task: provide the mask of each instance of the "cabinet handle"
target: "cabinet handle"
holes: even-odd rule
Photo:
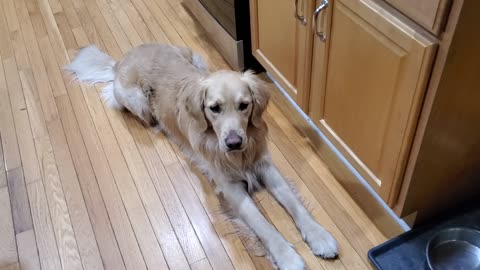
[[[318,31],[318,26],[317,20],[318,16],[321,12],[323,10],[327,8],[329,3],[328,0],[322,0],[320,4],[316,9],[314,13],[314,20],[313,18],[314,28],[315,34],[319,37],[321,41],[325,42],[326,40],[326,33],[322,31]]]
[[[300,0],[295,0],[295,18],[300,21],[303,25],[306,25],[307,21],[305,17],[303,16],[298,15],[298,1]]]

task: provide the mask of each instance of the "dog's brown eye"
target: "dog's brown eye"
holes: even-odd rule
[[[239,110],[243,111],[247,109],[249,104],[247,103],[240,103],[239,108]]]
[[[210,109],[213,113],[219,113],[220,111],[220,106],[218,105],[213,105],[215,106],[211,106]]]

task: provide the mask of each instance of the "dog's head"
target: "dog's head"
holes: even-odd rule
[[[250,71],[242,73],[230,71],[220,71],[211,74],[200,82],[201,87],[192,93],[186,100],[185,105],[188,111],[195,120],[198,128],[203,132],[210,127],[214,130],[221,150],[225,152],[242,151],[246,148],[248,141],[248,134],[247,132],[249,125],[259,128],[264,125],[262,117],[263,112],[267,105],[269,100],[269,94],[265,83],[259,79]]]

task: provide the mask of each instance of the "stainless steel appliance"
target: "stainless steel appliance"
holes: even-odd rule
[[[199,22],[205,29],[209,37],[223,56],[234,70],[240,70],[253,69],[257,71],[264,71],[261,66],[252,55],[251,50],[251,38],[249,10],[249,0],[184,0],[184,3],[193,14]]]

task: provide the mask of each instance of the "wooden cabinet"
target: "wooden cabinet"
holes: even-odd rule
[[[250,0],[251,10],[254,55],[271,75],[306,113],[334,147],[329,153],[325,153],[325,140],[320,143],[312,129],[306,130],[306,121],[296,126],[310,137],[338,179],[369,215],[380,223],[387,217],[378,210],[380,205],[370,207],[376,199],[358,181],[358,175],[351,168],[355,169],[375,192],[401,217],[413,214],[419,220],[424,220],[455,202],[462,201],[462,193],[472,195],[480,183],[466,173],[462,164],[478,174],[478,151],[473,154],[480,142],[476,119],[480,117],[480,112],[464,93],[478,93],[479,76],[474,75],[480,54],[475,46],[480,38],[471,34],[480,22],[480,17],[476,14],[480,1],[446,0],[327,0],[305,1],[297,11],[308,19],[306,25],[295,19],[295,0]],[[435,170],[436,164],[442,164],[442,169]],[[451,185],[449,181],[456,181],[459,185]],[[299,117],[290,117],[298,123]],[[434,160],[438,155],[443,161]],[[449,172],[445,176],[439,172]]]
[[[309,93],[310,63],[309,59],[311,54],[311,20],[313,6],[313,2],[308,0],[251,0],[250,3],[252,30],[252,53],[263,66],[267,69],[273,77],[288,93],[291,97],[302,109],[307,110]]]
[[[323,54],[329,59],[325,62],[314,62],[312,69],[312,93],[321,93],[312,96],[310,115],[314,121],[349,161],[354,166],[385,201],[393,205],[395,196],[399,189],[398,184],[403,174],[404,168],[425,90],[435,47],[435,41],[392,19],[391,15],[373,2],[363,1],[335,1],[331,7],[331,27],[327,34],[328,49],[321,48],[325,43],[318,38],[314,40],[315,55]]]
[[[440,33],[446,21],[446,17],[445,15],[449,10],[452,0],[424,0],[420,1],[416,0],[384,0],[408,16],[433,33],[438,34]]]

